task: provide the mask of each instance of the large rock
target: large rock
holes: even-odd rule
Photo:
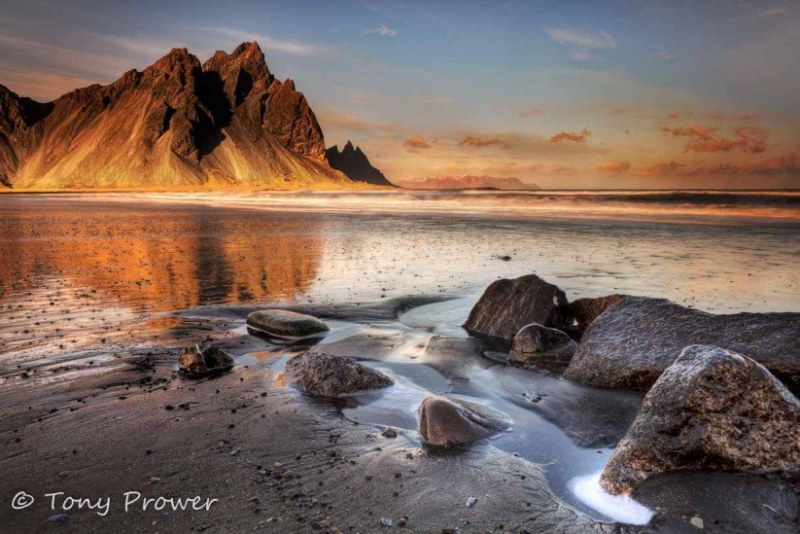
[[[718,347],[695,345],[686,348],[672,366],[664,372],[646,396],[639,414],[606,466],[601,479],[602,486],[613,494],[628,493],[639,483],[654,474],[683,469],[740,470],[773,470],[800,467],[800,401],[764,367],[748,357]]]
[[[489,285],[470,313],[464,327],[471,334],[496,338],[511,342],[518,331],[523,327],[531,323],[537,323],[550,327],[565,329],[572,327],[573,320],[565,293],[556,286],[548,283],[535,275],[527,275],[512,280],[506,279],[498,280]]]
[[[559,330],[545,327],[535,322],[522,328],[515,336],[509,357],[509,361],[522,364],[568,364],[578,347],[577,343],[565,333]]]
[[[424,442],[429,445],[446,448],[472,443],[503,431],[511,425],[511,420],[503,414],[483,405],[458,399],[450,399],[436,396],[432,396],[424,399],[419,408],[419,428],[421,436]]]
[[[318,319],[312,316],[285,310],[261,310],[250,313],[247,318],[247,325],[275,336],[295,338],[313,336],[329,331],[329,327]]]
[[[584,298],[578,299],[570,303],[570,307],[577,324],[575,328],[578,337],[580,338],[586,330],[594,321],[598,317],[610,307],[627,297],[627,295],[615,294],[606,296],[593,298]]]
[[[198,345],[194,345],[183,349],[178,361],[179,370],[184,374],[194,378],[223,373],[231,370],[234,365],[234,359],[226,352],[220,348],[212,345],[202,347]]]
[[[312,396],[325,397],[336,397],[366,390],[382,388],[393,385],[394,381],[389,377],[378,371],[359,363],[355,359],[321,353],[307,352],[290,359],[286,365],[286,373],[291,382],[302,391]]]
[[[578,349],[565,373],[566,377],[590,385],[639,389],[648,389],[666,368],[671,365],[686,346],[697,344],[713,345],[743,353],[764,365],[794,392],[800,391],[800,313],[743,313],[727,315],[716,315],[683,307],[664,299],[629,297],[618,302],[595,320],[586,332]]]

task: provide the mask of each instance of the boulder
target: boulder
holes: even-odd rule
[[[318,319],[312,316],[285,310],[272,309],[256,311],[249,314],[247,318],[247,325],[274,336],[296,338],[314,336],[329,331],[329,327]]]
[[[471,311],[467,320],[463,326],[468,332],[474,335],[496,338],[510,342],[521,328],[531,323],[537,323],[549,327],[568,329],[573,325],[573,319],[565,293],[556,286],[548,283],[535,275],[528,275],[511,280],[507,279],[498,280],[489,285]]]
[[[227,352],[220,348],[212,345],[202,347],[198,345],[195,345],[190,347],[184,348],[178,359],[179,370],[183,373],[191,377],[200,377],[213,374],[220,374],[231,370],[234,365],[234,360]]]
[[[764,365],[795,393],[800,392],[800,313],[745,313],[717,315],[687,308],[663,299],[629,297],[620,301],[597,318],[586,331],[579,347],[565,373],[565,377],[590,385],[648,390],[666,368],[670,366],[685,347],[696,344],[713,345],[745,354]]]
[[[382,388],[393,385],[394,381],[389,377],[378,371],[359,363],[355,359],[315,352],[306,352],[290,359],[285,366],[287,376],[292,383],[302,391],[310,395],[320,397],[335,397],[367,390]]]
[[[664,372],[645,397],[640,412],[603,471],[600,485],[613,494],[627,494],[638,484],[652,475],[675,470],[698,469],[733,471],[756,470],[776,470],[800,467],[800,401],[763,366],[743,355],[713,346],[694,345],[684,349],[677,360]]]
[[[423,442],[432,446],[447,448],[472,443],[503,431],[511,426],[511,420],[503,414],[483,405],[458,399],[453,399],[435,396],[431,396],[424,399],[419,408],[419,429]]]
[[[584,298],[578,299],[570,303],[571,310],[577,324],[575,328],[575,332],[578,338],[582,337],[583,333],[594,321],[598,317],[610,307],[629,295],[614,294],[606,296],[594,298]]]
[[[578,347],[577,343],[565,333],[559,330],[545,327],[535,322],[522,328],[515,336],[509,358],[510,362],[525,364],[568,364]]]

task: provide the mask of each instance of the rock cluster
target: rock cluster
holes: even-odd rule
[[[433,396],[424,399],[418,410],[419,420],[419,429],[423,442],[432,446],[446,448],[472,443],[503,431],[510,427],[511,421],[507,416],[483,405],[459,399]]]
[[[190,347],[184,348],[179,357],[178,363],[179,369],[183,374],[193,378],[197,378],[215,374],[220,374],[231,370],[234,365],[234,359],[224,350],[214,345],[204,346],[195,345]]]
[[[566,377],[589,385],[647,390],[674,361],[685,347],[696,344],[714,345],[744,354],[764,365],[795,393],[800,391],[800,313],[745,313],[718,315],[687,308],[666,300],[641,297],[629,297],[620,301],[597,318],[586,331],[579,347],[565,373]]]
[[[511,280],[503,279],[493,282],[485,291],[471,311],[464,327],[470,334],[500,339],[510,343],[522,327],[532,323],[537,323],[547,327],[567,329],[573,325],[573,319],[565,293],[556,286],[547,282],[535,275],[531,274]]]
[[[299,338],[319,335],[329,331],[329,327],[323,322],[313,316],[285,310],[271,309],[269,310],[261,310],[250,313],[247,318],[247,326],[260,330],[270,335],[280,337]]]
[[[667,368],[646,395],[639,414],[605,468],[601,480],[603,487],[613,493],[628,493],[639,483],[654,474],[681,469],[746,470],[800,468],[800,401],[763,366],[748,357],[717,347],[696,345],[685,348],[675,362]]]
[[[515,336],[509,356],[509,362],[534,365],[541,364],[568,364],[572,358],[579,345],[567,334],[560,330],[545,327],[537,323],[533,323],[522,328]]]
[[[307,352],[292,358],[287,362],[285,370],[288,378],[297,388],[307,394],[318,397],[327,397],[331,398],[363,391],[391,386],[395,383],[391,378],[380,372],[364,365],[351,358],[336,356],[315,352]]]

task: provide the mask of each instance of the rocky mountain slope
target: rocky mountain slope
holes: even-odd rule
[[[0,85],[0,183],[17,189],[128,188],[213,186],[218,187],[335,187],[351,185],[352,181],[327,163],[322,129],[303,94],[296,90],[293,80],[278,81],[270,72],[258,43],[243,43],[230,54],[219,51],[203,64],[185,49],[175,49],[142,71],[132,70],[108,86],[95,85],[75,90],[47,104],[20,97]]]
[[[359,147],[355,147],[349,139],[341,152],[336,145],[327,149],[325,155],[330,166],[345,173],[351,179],[357,181],[376,185],[389,186],[393,186],[379,170],[371,165],[367,157]]]

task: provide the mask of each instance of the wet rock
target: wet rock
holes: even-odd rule
[[[545,327],[535,322],[522,328],[515,336],[509,358],[510,362],[525,364],[568,364],[579,345],[565,333],[559,330]]]
[[[272,335],[282,337],[305,337],[318,335],[330,330],[327,325],[315,317],[285,310],[261,310],[250,313],[247,318],[247,325]]]
[[[585,331],[594,321],[598,317],[610,307],[627,297],[628,295],[616,294],[594,298],[584,298],[578,299],[570,303],[570,307],[577,324],[575,330],[578,339],[580,339]]]
[[[764,367],[748,357],[718,347],[695,345],[686,348],[674,364],[664,372],[646,396],[639,414],[606,466],[601,479],[602,486],[613,494],[628,493],[638,484],[652,475],[676,470],[697,469],[734,471],[787,469],[800,467],[800,401]]]
[[[797,395],[800,390],[800,313],[742,313],[727,315],[716,315],[683,307],[664,299],[630,297],[620,301],[597,318],[586,332],[578,349],[565,373],[566,377],[589,385],[638,389],[648,389],[666,368],[670,366],[685,347],[696,344],[714,345],[745,354],[765,366]]]
[[[463,327],[472,334],[502,339],[511,342],[518,331],[523,327],[531,323],[537,323],[550,327],[565,329],[572,326],[573,320],[565,293],[556,286],[548,283],[537,276],[532,274],[511,280],[507,279],[498,280],[489,285],[470,313]]]
[[[366,390],[382,388],[393,385],[394,381],[389,377],[356,361],[355,359],[319,353],[306,352],[291,359],[286,365],[286,372],[291,381],[301,390],[309,395],[323,397],[336,397]]]
[[[200,377],[215,374],[220,374],[231,370],[234,365],[234,360],[227,352],[220,348],[212,345],[202,347],[197,345],[183,349],[178,361],[178,365],[181,372],[191,377]]]
[[[424,399],[419,408],[419,425],[420,433],[424,442],[429,445],[446,448],[472,443],[503,431],[511,425],[511,420],[503,414],[483,405],[462,400],[433,396]]]

